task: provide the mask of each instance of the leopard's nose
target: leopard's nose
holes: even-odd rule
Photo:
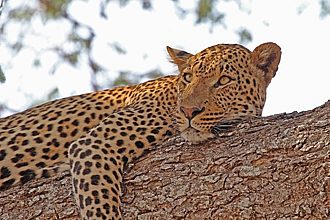
[[[204,111],[204,107],[200,108],[201,107],[187,107],[181,106],[180,109],[184,114],[186,118],[190,120],[196,116],[197,115]]]

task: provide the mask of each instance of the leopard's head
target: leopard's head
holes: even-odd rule
[[[167,47],[168,52],[173,63],[177,64],[179,71],[178,93],[176,114],[177,128],[183,138],[192,142],[199,142],[214,136],[214,132],[219,123],[246,117],[261,116],[266,98],[266,90],[272,79],[275,75],[280,61],[281,53],[280,47],[274,43],[264,43],[255,48],[252,52],[240,45],[234,44],[221,44],[212,46],[194,55],[183,51]]]

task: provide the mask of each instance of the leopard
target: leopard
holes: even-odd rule
[[[6,190],[15,185],[24,184],[34,179],[51,177],[60,172],[70,171],[72,179],[72,189],[79,212],[82,219],[123,219],[121,208],[121,200],[124,170],[127,165],[147,152],[172,137],[179,136],[191,143],[199,143],[215,137],[236,122],[248,118],[261,117],[266,98],[266,89],[277,72],[281,56],[281,49],[276,43],[268,42],[259,45],[252,51],[239,44],[219,44],[211,46],[195,54],[189,53],[183,50],[167,47],[170,61],[177,67],[177,74],[158,78],[134,85],[129,85],[58,99],[0,119],[0,191]]]

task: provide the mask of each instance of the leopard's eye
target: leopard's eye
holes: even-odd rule
[[[183,73],[183,78],[186,82],[190,83],[192,79],[192,74],[190,73]]]
[[[214,85],[215,88],[220,88],[218,87],[223,86],[227,84],[233,80],[229,77],[227,76],[221,76],[220,78]]]

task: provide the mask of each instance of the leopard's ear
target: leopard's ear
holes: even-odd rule
[[[270,42],[269,42],[267,43],[262,44],[255,48],[251,54],[251,58],[252,62],[257,68],[262,70],[266,84],[267,87],[275,75],[279,65],[281,57],[281,49],[277,44]]]
[[[171,62],[172,62],[178,66],[180,73],[185,68],[187,61],[193,55],[185,51],[177,49],[172,48],[168,46],[166,47],[171,60]]]

